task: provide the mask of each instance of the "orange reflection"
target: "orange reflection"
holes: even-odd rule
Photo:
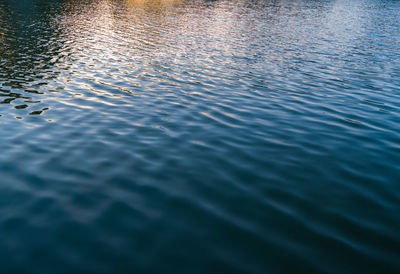
[[[127,6],[136,7],[163,7],[182,2],[184,0],[125,0]]]

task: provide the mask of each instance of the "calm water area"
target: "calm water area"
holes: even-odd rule
[[[0,0],[0,273],[261,273],[384,273],[400,273],[400,1],[392,0],[101,0]]]

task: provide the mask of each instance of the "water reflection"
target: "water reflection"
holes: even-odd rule
[[[57,26],[53,24],[52,18],[58,13],[37,4],[33,1],[2,1],[0,4],[0,21],[1,37],[0,41],[1,45],[0,50],[0,96],[3,98],[0,104],[8,104],[12,105],[14,110],[2,107],[0,113],[7,114],[20,118],[26,114],[35,115],[40,114],[49,108],[43,104],[39,104],[44,94],[52,91],[48,84],[57,77],[58,72],[55,66],[61,53],[62,46],[58,32]],[[47,11],[43,18],[42,9]]]
[[[399,173],[399,99],[400,1],[282,0],[183,1],[155,0],[40,0],[22,1],[0,0],[0,147],[0,176],[5,182],[0,185],[0,254],[4,259],[0,267],[5,272],[26,272],[34,266],[37,273],[80,272],[132,272],[173,273],[177,264],[186,274],[198,265],[198,273],[240,273],[341,273],[353,266],[357,273],[379,272],[396,273],[400,230],[398,181]]]
[[[370,37],[373,14],[369,14],[371,2],[365,1],[345,4],[341,1],[314,1],[308,2],[286,1],[222,1],[203,3],[175,1],[63,1],[63,11],[54,18],[58,34],[57,41],[62,44],[61,53],[66,57],[55,65],[58,71],[65,70],[55,81],[59,86],[68,83],[65,93],[75,97],[87,97],[109,103],[100,98],[92,98],[92,93],[102,94],[105,98],[120,97],[126,94],[145,96],[154,96],[153,91],[179,87],[183,92],[185,87],[197,84],[204,88],[201,94],[208,97],[210,88],[216,88],[223,79],[224,85],[251,87],[257,89],[264,87],[269,96],[274,94],[270,91],[307,93],[323,96],[342,96],[334,92],[338,84],[343,88],[351,89],[357,86],[349,79],[338,83],[314,80],[324,78],[327,74],[334,79],[343,69],[348,70],[347,60],[359,56],[364,62],[369,54]],[[361,98],[348,98],[354,103]],[[322,69],[315,70],[315,63]]]

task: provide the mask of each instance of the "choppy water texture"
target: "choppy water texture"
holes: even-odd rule
[[[378,0],[275,1],[59,0],[0,0],[0,265],[1,272],[64,273],[400,273],[400,1]]]

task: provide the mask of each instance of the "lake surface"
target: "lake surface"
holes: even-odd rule
[[[0,0],[0,268],[1,272],[26,273],[372,273],[400,273],[400,1],[378,0],[243,1],[105,0]]]

